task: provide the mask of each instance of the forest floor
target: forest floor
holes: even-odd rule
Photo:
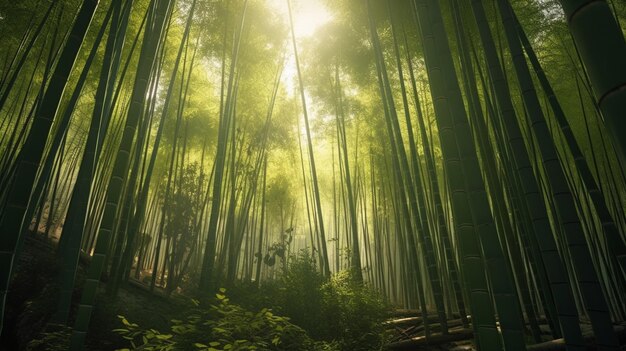
[[[49,286],[50,277],[55,270],[53,244],[30,235],[24,249],[18,260],[13,281],[7,299],[7,311],[4,330],[0,342],[0,351],[13,351],[26,349],[27,342],[40,338],[39,333],[45,330],[45,323],[54,307],[55,295],[50,293],[54,289]],[[175,297],[167,298],[160,294],[155,294],[133,284],[126,284],[120,288],[117,298],[111,298],[105,293],[104,284],[101,285],[97,302],[91,318],[85,350],[107,351],[128,347],[128,342],[111,330],[124,327],[118,314],[132,322],[139,321],[142,327],[160,330],[169,330],[170,320],[179,315],[183,302]],[[76,279],[79,283],[84,279],[85,268],[84,260],[78,270]],[[74,302],[78,302],[80,297],[75,293]]]
[[[55,271],[53,243],[31,235],[17,263],[13,282],[8,295],[5,325],[0,341],[0,351],[25,350],[28,343],[41,337],[40,333],[46,329],[45,323],[54,309],[56,298],[49,283]],[[154,294],[138,283],[121,286],[116,298],[109,297],[105,292],[102,283],[90,324],[86,345],[86,350],[107,351],[128,347],[128,342],[112,330],[124,327],[119,316],[124,316],[128,321],[139,323],[144,329],[169,330],[170,320],[179,317],[185,305],[184,298],[174,295],[167,297],[158,291]],[[423,335],[424,330],[420,317],[414,317],[418,311],[398,310],[386,325],[394,334],[388,348],[392,350],[466,351],[475,350],[472,341],[472,330],[463,328],[460,319],[452,319],[448,322],[450,329],[449,335],[440,335],[435,317],[430,324],[433,335],[427,342]],[[565,350],[562,340],[549,341],[550,335],[547,325],[541,325],[546,342],[531,346],[527,349],[535,351]],[[622,350],[626,350],[626,325],[619,325],[615,327],[622,345]],[[593,342],[590,324],[583,323],[583,331],[588,342]],[[85,265],[84,259],[77,273],[78,286],[84,278]],[[80,298],[76,293],[75,302]],[[596,349],[589,346],[588,350]]]

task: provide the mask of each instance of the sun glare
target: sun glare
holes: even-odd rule
[[[332,17],[330,13],[322,3],[320,0],[291,0],[295,37],[300,38],[310,36],[320,27],[329,21]],[[277,14],[287,16],[287,0],[270,0],[270,3],[277,13]]]
[[[304,0],[306,1],[295,2],[292,9],[294,12],[294,30],[297,37],[303,37],[312,35],[316,29],[328,22],[331,18],[330,14],[322,4],[318,1]]]

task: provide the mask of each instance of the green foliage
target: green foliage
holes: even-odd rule
[[[303,250],[293,257],[288,268],[283,277],[284,288],[280,289],[279,303],[282,313],[292,318],[293,322],[308,331],[313,337],[328,341],[335,340],[342,350],[372,350],[381,348],[385,339],[384,335],[383,322],[386,318],[389,308],[382,296],[367,286],[357,282],[350,271],[339,272],[327,282],[317,270],[315,261],[307,251]]]
[[[303,329],[291,323],[288,318],[276,315],[269,309],[265,308],[255,313],[230,302],[225,293],[226,289],[221,289],[216,295],[216,303],[205,308],[196,300],[192,300],[193,305],[185,314],[185,320],[171,320],[171,334],[165,334],[153,329],[144,329],[120,316],[119,317],[124,327],[113,330],[131,343],[129,350],[201,350],[205,351],[240,350],[331,350],[335,349],[332,344],[314,342]]]
[[[124,328],[114,329],[113,331],[121,335],[124,339],[129,340],[132,349],[151,350],[160,350],[164,351],[169,350],[175,350],[176,342],[172,340],[173,334],[163,334],[155,329],[141,329],[138,324],[129,322],[125,317],[118,315],[118,317],[124,326]]]
[[[56,326],[54,331],[42,332],[36,337],[29,341],[26,347],[26,351],[64,351],[68,349],[72,328],[60,325]]]
[[[326,283],[322,286],[323,306],[327,327],[333,337],[341,340],[341,346],[343,350],[366,350],[381,349],[385,340],[383,322],[388,314],[389,308],[382,296],[369,287],[355,281],[351,272],[344,271],[335,275]]]
[[[290,228],[285,231],[285,234],[282,234],[282,240],[278,242],[275,242],[269,246],[268,251],[263,258],[263,261],[266,265],[271,267],[275,265],[276,261],[276,257],[280,258],[283,264],[283,269],[287,268],[286,267],[286,257],[288,254],[289,247],[293,239],[293,235],[291,234],[294,228]],[[258,258],[262,256],[258,252],[255,256]]]
[[[190,246],[192,242],[190,235],[193,231],[195,224],[195,218],[197,209],[200,203],[201,197],[198,196],[198,189],[201,188],[199,164],[195,162],[185,166],[180,178],[178,185],[165,201],[167,213],[169,214],[166,230],[167,235],[177,240],[179,245]]]
[[[169,192],[167,198],[163,199],[167,217],[165,234],[176,244],[172,246],[172,252],[169,263],[169,270],[167,288],[168,294],[178,287],[186,272],[185,257],[192,254],[196,240],[197,233],[196,229],[198,212],[203,198],[197,190],[203,187],[202,180],[203,174],[199,164],[196,161],[182,168],[177,183],[174,187],[173,191]]]
[[[281,312],[291,317],[294,323],[302,327],[310,333],[314,338],[321,338],[327,335],[328,329],[324,320],[324,309],[319,307],[324,305],[322,287],[324,284],[324,278],[318,271],[314,260],[305,250],[301,250],[297,255],[293,257],[288,268],[283,275],[283,282],[284,286],[279,290],[279,304],[281,308]]]

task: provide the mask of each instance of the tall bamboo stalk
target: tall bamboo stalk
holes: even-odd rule
[[[98,4],[98,0],[84,0],[72,26],[69,36],[60,54],[59,63],[55,68],[44,94],[35,114],[30,131],[17,158],[15,175],[12,183],[7,193],[6,205],[3,209],[0,220],[0,272],[0,332],[2,329],[2,322],[7,291],[15,255],[15,249],[21,233],[20,229],[23,222],[28,200],[30,196],[52,124],[58,110],[64,90],[87,31]]]

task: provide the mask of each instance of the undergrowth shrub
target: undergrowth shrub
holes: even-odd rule
[[[341,349],[346,350],[377,350],[382,349],[385,339],[385,329],[382,324],[387,318],[389,307],[382,296],[361,283],[356,282],[350,271],[344,271],[335,275],[321,287],[323,298],[322,308],[328,331],[328,336],[340,343]],[[327,336],[322,339],[328,340]]]
[[[314,258],[306,251],[302,250],[291,259],[282,279],[283,286],[277,299],[278,309],[285,315],[291,318],[294,323],[302,327],[314,338],[338,343],[342,350],[376,350],[381,349],[385,341],[383,324],[390,308],[383,296],[366,285],[355,280],[353,272],[343,271],[326,280],[318,271]]]
[[[163,333],[157,330],[142,328],[120,316],[124,327],[114,331],[131,342],[130,349],[155,350],[204,350],[208,351],[229,350],[330,350],[360,351],[381,350],[387,338],[383,325],[390,309],[383,296],[365,284],[358,282],[350,271],[339,272],[328,279],[320,274],[314,258],[306,251],[302,250],[291,258],[280,280],[267,282],[259,287],[252,283],[240,283],[229,289],[229,296],[237,303],[231,303],[225,294],[225,289],[220,289],[213,304],[206,305],[194,299],[192,306],[180,313],[184,318],[172,320],[169,333]]]
[[[269,309],[265,308],[257,312],[252,312],[235,304],[231,304],[225,293],[225,289],[220,289],[220,293],[216,294],[217,302],[207,308],[201,306],[197,300],[192,300],[193,306],[187,311],[185,320],[172,320],[171,333],[166,334],[154,329],[144,329],[120,315],[119,317],[125,327],[113,330],[129,341],[130,345],[129,350],[198,350],[207,351],[236,350],[301,350],[306,351],[337,350],[333,344],[314,342],[303,329],[291,323],[288,318],[276,315]]]
[[[54,330],[46,331],[40,333],[27,343],[26,347],[26,351],[65,351],[69,349],[71,333],[72,329],[69,327],[61,325],[55,325]]]
[[[326,339],[330,330],[326,322],[326,316],[324,296],[322,289],[325,279],[318,271],[314,259],[305,251],[301,251],[291,259],[288,268],[283,274],[281,288],[277,290],[278,294],[276,301],[278,305],[275,308],[285,315],[290,317],[294,323],[307,330],[312,337]]]

